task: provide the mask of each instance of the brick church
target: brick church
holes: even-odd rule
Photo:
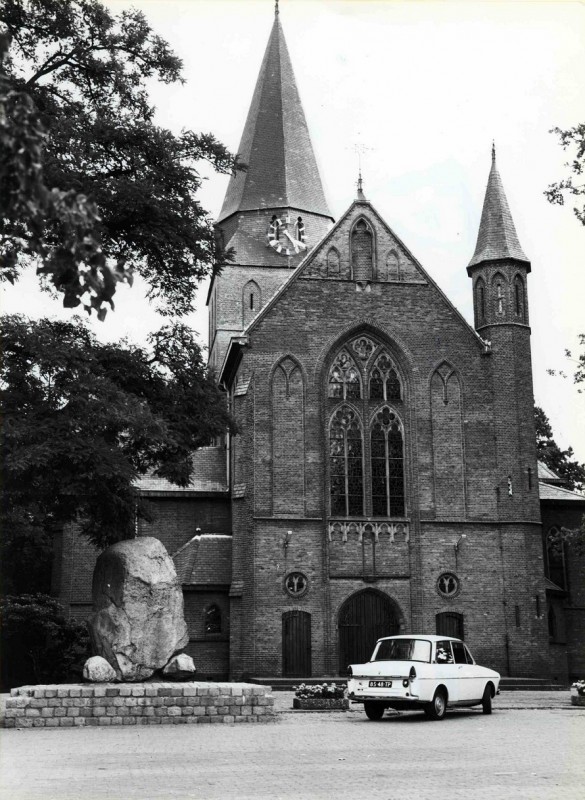
[[[464,637],[478,661],[507,675],[566,677],[585,672],[584,566],[542,546],[551,528],[575,525],[585,510],[585,498],[566,489],[556,475],[536,463],[528,295],[530,263],[520,244],[493,153],[476,247],[467,268],[474,305],[475,325],[471,327],[366,197],[360,179],[355,200],[337,222],[329,212],[279,17],[277,12],[238,150],[248,169],[231,178],[217,225],[217,233],[236,259],[213,279],[208,298],[210,363],[226,391],[241,433],[195,453],[195,475],[187,490],[146,477],[139,486],[154,508],[155,521],[141,524],[139,534],[158,536],[173,556],[183,586],[191,652],[202,677],[341,676],[349,663],[368,659],[376,637],[401,632],[436,632]],[[91,612],[91,575],[96,554],[70,530],[64,533],[55,579],[57,591],[72,615],[82,618]]]

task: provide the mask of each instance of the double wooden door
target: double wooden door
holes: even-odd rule
[[[283,677],[311,677],[311,616],[308,612],[293,610],[284,613],[282,617]]]
[[[339,674],[347,674],[347,669],[350,664],[367,662],[371,657],[376,640],[384,636],[395,635],[399,633],[399,624],[392,601],[386,596],[379,592],[372,590],[364,590],[350,597],[341,608],[339,615]]]

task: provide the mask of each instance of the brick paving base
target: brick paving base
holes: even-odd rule
[[[240,683],[189,682],[185,683],[151,682],[135,684],[103,684],[26,686],[13,689],[6,701],[4,728],[54,728],[94,726],[269,722],[274,718],[274,700],[269,687]]]

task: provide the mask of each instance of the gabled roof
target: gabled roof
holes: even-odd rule
[[[529,263],[528,259],[524,253],[519,242],[510,210],[501,179],[496,165],[495,148],[492,148],[492,164],[488,180],[475,251],[467,269],[484,261],[504,259],[515,259]]]
[[[563,479],[558,476],[555,472],[542,461],[538,461],[538,480],[546,483],[553,484],[562,485],[566,483]]]
[[[179,580],[184,585],[195,585],[199,586],[212,585],[229,585],[231,581],[231,569],[232,539],[231,535],[217,534],[197,534],[184,545],[172,556]]]
[[[283,32],[278,13],[276,14],[238,151],[239,159],[248,166],[246,171],[239,171],[231,177],[218,222],[239,211],[286,207],[290,207],[331,217],[325,198],[318,169]]]
[[[550,484],[541,481],[539,484],[539,500],[568,502],[573,503],[582,503],[585,507],[585,496],[583,495],[560,486]]]
[[[191,482],[185,487],[181,487],[163,478],[150,474],[142,476],[135,483],[141,494],[148,496],[162,496],[172,494],[192,495],[198,493],[204,493],[227,492],[226,463],[225,450],[221,447],[202,447],[192,453],[193,473]]]
[[[421,284],[426,282],[434,288],[458,317],[463,325],[479,346],[485,349],[486,344],[444,293],[402,241],[390,228],[370,202],[364,198],[362,193],[362,198],[354,200],[348,209],[337,221],[322,239],[290,274],[288,278],[263,306],[256,316],[252,319],[242,333],[230,340],[219,375],[219,382],[226,385],[226,368],[235,361],[232,349],[248,345],[248,335],[256,326],[271,310],[286,290],[300,277],[311,262],[333,237],[357,206],[371,214],[390,232],[399,245],[411,259],[421,275]]]

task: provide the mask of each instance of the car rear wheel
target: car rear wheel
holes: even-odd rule
[[[433,698],[432,702],[425,707],[425,713],[430,719],[437,720],[442,719],[445,715],[447,707],[447,697],[445,691],[441,688],[437,689]]]
[[[381,719],[385,710],[385,706],[382,703],[370,701],[368,702],[364,702],[364,708],[366,715],[368,719],[376,721]]]
[[[491,684],[487,684],[485,688],[484,693],[482,699],[482,710],[484,714],[492,714],[492,689]]]

